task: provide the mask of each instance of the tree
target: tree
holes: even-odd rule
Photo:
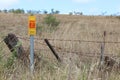
[[[18,13],[16,14],[20,13],[24,13],[26,12],[22,9],[11,9],[7,12],[14,13]]]
[[[31,10],[27,10],[28,15],[29,14],[32,14],[32,11]]]
[[[8,12],[7,9],[4,9],[3,12],[6,13]]]
[[[42,12],[39,10],[35,12],[37,13],[35,14],[40,14]]]
[[[78,12],[74,11],[74,14],[77,15],[83,15],[83,13],[82,12]]]
[[[73,15],[73,13],[71,12],[69,12],[69,15]]]
[[[52,9],[51,8],[51,13],[49,14],[59,14],[60,12],[60,11]]]
[[[43,13],[46,14],[49,12],[45,10],[44,9]]]
[[[81,13],[80,11],[80,15],[83,15],[82,11]]]
[[[13,12],[16,13],[22,13],[21,9],[17,9]]]
[[[51,14],[54,14],[54,9],[51,9]]]
[[[27,10],[27,13],[30,14],[40,14],[42,12],[39,10]]]
[[[56,9],[55,14],[59,14],[61,12],[57,10]]]
[[[8,10],[9,13],[14,13],[15,10],[13,9]]]

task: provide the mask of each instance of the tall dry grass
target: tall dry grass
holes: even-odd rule
[[[8,68],[7,68],[3,65],[8,62],[7,61],[8,58],[11,57],[11,53],[8,49],[6,45],[4,43],[0,44],[1,49],[0,52],[0,56],[2,56],[2,58],[0,62],[0,80],[119,80],[120,78],[119,73],[111,72],[110,74],[101,72],[99,72],[98,67],[99,58],[95,57],[95,55],[100,55],[100,50],[101,44],[99,43],[90,43],[88,42],[86,43],[78,41],[74,41],[74,40],[99,41],[103,41],[103,32],[105,31],[107,32],[106,41],[120,41],[120,32],[119,34],[120,28],[120,24],[119,19],[115,17],[104,16],[80,16],[60,15],[55,15],[61,22],[56,31],[50,32],[48,28],[46,27],[45,26],[45,31],[38,35],[38,34],[34,37],[39,39],[44,38],[59,39],[68,40],[72,40],[70,41],[62,41],[50,40],[50,42],[54,47],[56,51],[62,60],[62,63],[58,63],[57,61],[49,49],[46,45],[41,45],[40,43],[44,43],[45,44],[44,41],[39,40],[35,40],[35,51],[41,58],[41,59],[38,63],[35,69],[34,75],[31,76],[30,71],[28,66],[26,67],[20,62],[16,59],[14,59],[14,64]],[[23,37],[28,37],[29,39],[27,27],[28,15],[26,14],[6,14],[0,13],[0,40],[9,33],[14,33],[18,36]],[[105,54],[112,54],[118,56],[120,55],[120,44],[106,43],[105,48]],[[20,39],[20,40],[25,48],[29,49],[29,40]],[[37,23],[41,23],[46,15],[36,15],[37,17]],[[75,52],[82,52],[82,54],[80,53],[72,53]],[[90,54],[84,54],[86,53],[92,53]],[[92,54],[92,57],[88,57],[91,56]]]

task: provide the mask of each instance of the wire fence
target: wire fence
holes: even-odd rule
[[[53,48],[55,49],[57,53],[66,53],[64,54],[69,53],[71,53],[76,54],[81,56],[92,57],[98,57],[98,59],[101,55],[101,54],[100,50],[99,52],[95,51],[97,52],[87,52],[79,51],[71,50],[71,48],[66,49],[66,48],[59,46],[58,47],[55,43],[51,45],[53,46],[51,47],[55,47]],[[98,43],[96,44],[108,43],[109,44],[110,43],[115,44],[119,44],[120,42],[118,41],[119,42],[115,41],[94,41],[90,40],[92,41],[88,40],[76,40],[70,39],[72,40],[68,39],[67,40],[63,39],[57,39],[47,38],[47,41],[48,39],[51,43],[55,41],[57,43],[58,42],[62,42],[60,43],[65,42],[69,42],[70,45],[72,41],[73,42],[88,43]],[[47,48],[47,46],[44,41],[44,38],[35,38],[35,44],[42,46],[44,47],[38,47],[33,50],[37,51],[45,51],[50,52],[50,49]],[[17,37],[19,39],[23,41],[23,42],[26,41],[29,43],[29,37],[19,37],[21,36]],[[117,55],[113,54],[106,54],[108,53],[104,54],[104,57],[106,55],[114,57],[117,57]],[[23,48],[26,50],[30,49],[29,48],[29,45],[26,45],[28,46]],[[1,42],[0,40],[0,44],[4,41],[3,39]],[[63,44],[62,46],[64,46]]]
[[[54,46],[52,43],[52,47],[54,47],[57,51],[59,53],[71,53],[78,54],[82,56],[95,57],[100,57],[101,52],[86,52],[76,51],[66,50],[63,48],[59,47],[54,44]],[[57,41],[56,42],[56,43],[59,42],[78,42],[82,43],[80,42],[85,43],[95,43],[99,44],[104,43],[108,43],[109,44],[110,43],[115,44],[119,44],[120,42],[113,41],[115,42],[111,41],[91,41],[87,40],[89,41],[85,40],[68,40],[60,39],[56,39],[46,38],[51,42]],[[35,38],[35,43],[40,45],[45,46],[47,47],[48,46],[44,43],[44,39],[42,38],[43,39]],[[38,48],[34,49],[37,51],[51,51],[48,49],[43,48],[39,49],[41,48],[36,49]],[[24,40],[29,41],[29,38],[25,37],[17,37],[20,39]],[[117,55],[111,54],[107,54],[107,53],[104,55],[108,55],[113,57],[117,57]],[[94,55],[95,54],[97,55]]]
[[[94,41],[90,40],[92,41],[88,40],[76,40],[70,39],[72,40],[68,39],[67,40],[63,39],[57,39],[47,38],[48,40],[53,41],[63,41],[70,42],[68,41],[79,42],[83,42],[87,43],[85,42],[92,43],[103,43],[104,41]],[[119,41],[105,41],[106,44],[107,43],[111,43],[115,44],[116,43],[120,43]],[[29,38],[27,37],[19,37],[17,38],[29,41]],[[39,41],[37,42],[44,40],[44,38],[40,39],[41,38],[33,38],[37,41],[35,42]]]

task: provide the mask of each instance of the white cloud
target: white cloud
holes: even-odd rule
[[[18,3],[20,1],[18,0],[0,0],[0,9],[1,9],[7,8]]]
[[[73,0],[74,2],[83,3],[88,3],[93,1],[95,0]]]

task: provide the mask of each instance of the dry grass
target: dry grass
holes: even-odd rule
[[[99,58],[95,57],[87,57],[90,55],[94,56],[95,55],[100,55],[97,53],[100,53],[100,48],[101,44],[97,43],[90,43],[78,42],[72,40],[82,40],[99,41],[103,41],[103,32],[105,31],[107,32],[106,41],[116,41],[120,42],[120,19],[115,17],[107,16],[80,16],[60,15],[55,15],[60,21],[61,22],[56,31],[51,32],[46,28],[45,27],[46,32],[42,32],[40,35],[36,35],[35,38],[40,38],[38,39],[45,38],[61,39],[68,40],[68,39],[72,41],[50,41],[51,44],[55,46],[55,49],[61,58],[62,59],[62,63],[58,63],[48,48],[49,47],[39,44],[40,43],[45,43],[42,41],[36,40],[35,44],[36,54],[40,55],[41,59],[41,60],[36,67],[34,75],[32,77],[30,74],[29,68],[24,66],[23,64],[16,59],[14,60],[14,64],[9,68],[5,68],[3,63],[6,63],[8,58],[11,54],[8,49],[4,43],[0,44],[0,47],[2,47],[0,51],[0,56],[3,56],[2,61],[0,61],[0,80],[119,80],[120,78],[119,73],[111,72],[111,74],[103,73],[104,72],[99,72],[98,67]],[[0,13],[0,41],[9,33],[14,33],[18,36],[23,37],[29,37],[28,34],[27,30],[28,14],[9,14]],[[105,54],[111,54],[115,55],[120,56],[120,44],[106,43],[105,50]],[[36,15],[37,17],[37,23],[41,23],[46,15]],[[29,48],[29,42],[28,40],[20,39],[22,41],[23,45],[25,48]],[[78,53],[76,54],[72,52],[82,52],[83,53],[82,55]],[[86,53],[92,53],[87,56],[83,56],[88,54],[85,54]],[[45,49],[46,50],[41,50],[41,49]],[[60,49],[57,48],[59,47]]]

